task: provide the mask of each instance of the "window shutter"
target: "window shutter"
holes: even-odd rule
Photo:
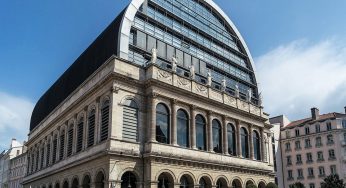
[[[124,106],[123,109],[123,139],[126,140],[130,141],[134,141],[136,142],[138,138],[137,130],[138,124],[138,116],[137,109],[126,106]]]

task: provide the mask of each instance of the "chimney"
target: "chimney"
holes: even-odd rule
[[[312,110],[311,111],[312,119],[315,120],[319,119],[319,109],[315,107],[310,109]]]

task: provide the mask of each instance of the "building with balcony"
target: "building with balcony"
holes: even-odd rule
[[[319,110],[316,108],[311,108],[311,117],[299,120],[284,123],[281,129],[280,142],[282,161],[283,184],[285,188],[289,188],[290,185],[298,181],[303,183],[308,188],[320,188],[320,184],[327,175],[334,174],[338,174],[342,179],[346,180],[346,162],[345,158],[346,154],[346,114],[342,113],[337,113],[319,114]]]
[[[272,135],[267,115],[263,110],[261,98],[258,89],[251,55],[239,32],[226,14],[211,0],[133,0],[103,32],[48,90],[37,103],[32,114],[29,137],[27,159],[27,175],[24,179],[24,188],[131,187],[157,187],[161,188],[186,187],[223,187],[243,188],[250,184],[263,188],[270,182],[274,182],[274,158],[272,150]]]

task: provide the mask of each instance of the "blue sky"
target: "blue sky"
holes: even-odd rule
[[[273,115],[285,114],[292,120],[309,115],[309,107],[316,106],[320,108],[322,112],[337,111],[342,111],[342,107],[346,105],[345,74],[346,70],[344,58],[346,54],[345,38],[346,34],[346,25],[343,21],[346,17],[346,1],[342,0],[327,1],[323,0],[292,0],[288,1],[268,0],[214,0],[229,16],[238,28],[247,43],[256,62],[258,79],[263,92],[266,111]],[[129,2],[129,0],[76,0],[46,1],[0,0],[0,113],[4,112],[0,116],[0,149],[7,146],[11,137],[17,137],[21,140],[25,139],[28,130],[30,115],[33,106],[39,98],[51,85],[117,15]]]

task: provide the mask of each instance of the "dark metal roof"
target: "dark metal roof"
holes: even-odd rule
[[[77,88],[92,74],[113,55],[117,55],[118,38],[121,22],[126,9],[124,9],[115,19],[97,38],[75,61],[63,74],[46,92],[39,100],[36,104],[31,117],[30,127],[30,131],[32,130],[44,119]]]

